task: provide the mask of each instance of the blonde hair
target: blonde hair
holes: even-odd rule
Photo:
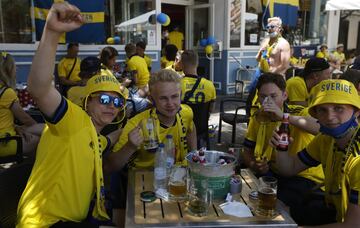
[[[181,77],[174,71],[169,69],[163,69],[159,71],[152,75],[151,75],[148,85],[149,83],[149,88],[151,92],[153,86],[159,82],[173,82],[179,85],[180,86]]]
[[[281,27],[282,25],[282,19],[279,17],[271,17],[273,18],[268,18],[267,22],[269,23],[273,22],[277,23],[277,25]]]
[[[0,82],[4,84],[6,86],[15,89],[16,85],[16,78],[15,67],[16,67],[14,58],[11,55],[6,52],[1,52],[0,61]]]

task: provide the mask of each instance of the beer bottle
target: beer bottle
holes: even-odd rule
[[[290,133],[289,124],[289,113],[284,113],[283,115],[283,119],[278,132],[277,132],[280,137],[279,144],[277,147],[277,150],[283,151],[287,151],[288,149]]]

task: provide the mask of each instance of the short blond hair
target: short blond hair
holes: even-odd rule
[[[274,22],[279,26],[281,27],[282,25],[282,19],[279,17],[270,17],[272,18],[268,18],[267,22],[269,23]]]
[[[180,87],[181,78],[179,75],[179,74],[172,70],[168,69],[163,69],[159,71],[150,76],[150,79],[148,83],[149,85],[150,93],[155,84],[156,84],[159,82],[173,82],[179,85]]]

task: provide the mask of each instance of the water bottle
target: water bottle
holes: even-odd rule
[[[165,151],[167,155],[166,163],[167,165],[167,173],[169,176],[172,166],[174,165],[175,161],[175,148],[174,144],[173,137],[172,135],[166,135],[165,144]]]
[[[159,189],[167,189],[167,167],[166,162],[167,156],[164,149],[164,144],[160,143],[157,151],[155,155],[154,172],[154,189],[156,193]]]

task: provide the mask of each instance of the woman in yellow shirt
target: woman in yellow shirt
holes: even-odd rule
[[[35,120],[23,110],[19,102],[19,100],[15,91],[16,77],[16,69],[15,62],[12,56],[6,52],[2,52],[0,58],[0,138],[5,138],[3,137],[18,135],[22,137],[22,149],[23,153],[35,152],[44,124],[37,124]],[[0,144],[0,156],[4,156],[16,154],[17,143],[11,140]],[[24,125],[19,126],[14,123],[15,118]]]

